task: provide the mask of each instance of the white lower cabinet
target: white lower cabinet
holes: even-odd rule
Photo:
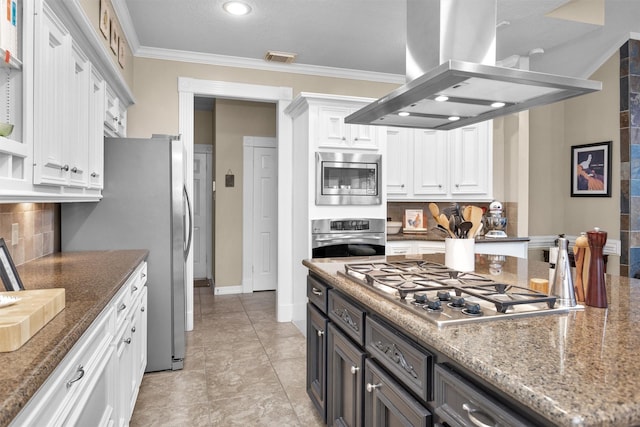
[[[13,421],[10,426],[106,426],[128,425],[144,370],[140,363],[146,364],[146,262],[142,262],[124,285],[77,342],[50,376]]]
[[[399,240],[395,241],[387,241],[386,246],[386,255],[418,255],[440,253],[444,253],[445,249],[444,241],[430,240]],[[503,241],[496,239],[495,241],[476,243],[474,247],[476,254],[509,256],[526,259],[528,256],[528,240],[517,240]]]

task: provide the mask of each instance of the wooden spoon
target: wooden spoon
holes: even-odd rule
[[[447,231],[452,238],[456,238],[453,232],[450,228],[449,225],[449,221],[447,218],[445,214],[440,214],[438,218],[437,217],[437,222]]]
[[[462,216],[465,221],[470,221],[470,217],[472,209],[472,207],[471,205],[467,205],[463,210]]]
[[[440,214],[438,206],[434,203],[433,202],[428,204],[429,208],[429,209],[433,217],[436,221],[438,224],[438,218]]]

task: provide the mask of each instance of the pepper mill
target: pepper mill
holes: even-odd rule
[[[589,274],[588,285],[585,301],[586,305],[594,307],[603,308],[607,308],[607,299],[605,283],[603,248],[607,240],[607,233],[595,226],[594,230],[587,232],[588,241],[591,254],[591,258],[589,268]]]

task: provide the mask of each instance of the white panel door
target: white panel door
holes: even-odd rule
[[[277,152],[276,148],[255,147],[253,159],[253,174],[254,180],[253,191],[254,213],[253,246],[253,291],[275,290],[277,278]]]
[[[394,199],[407,197],[413,186],[409,179],[412,175],[413,167],[412,130],[391,127],[387,129],[387,161],[386,165],[387,183],[387,195],[388,199]]]
[[[196,279],[208,278],[206,261],[207,249],[206,247],[207,239],[206,233],[207,229],[205,221],[207,221],[206,202],[207,193],[206,188],[207,173],[206,168],[206,153],[194,153],[193,204],[193,220],[194,224],[193,233],[193,243],[192,247],[193,253],[193,277]]]

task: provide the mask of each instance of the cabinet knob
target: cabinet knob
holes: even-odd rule
[[[324,335],[324,331],[322,330],[317,330],[317,335],[318,337],[322,337]]]
[[[346,141],[346,137],[343,136],[341,139],[342,141]]]
[[[69,388],[76,382],[83,378],[85,373],[83,366],[84,365],[79,365],[76,371],[76,375],[70,380],[66,383],[66,387]]]
[[[62,165],[61,170],[67,172],[65,171],[69,171],[69,166],[68,164],[63,166]]]
[[[126,304],[122,303],[118,308],[117,310],[118,312],[122,311],[126,309]]]
[[[136,328],[134,325],[131,329],[131,332],[134,333],[136,332]]]
[[[311,292],[315,295],[320,296],[322,295],[322,291],[320,289],[313,287],[312,286]]]
[[[95,178],[99,175],[95,172],[93,172],[92,174],[91,172],[91,177]]]
[[[367,392],[371,393],[374,390],[381,387],[381,384],[375,384],[367,383],[366,388]]]
[[[459,184],[455,184],[455,187],[458,188],[461,186]]]
[[[131,344],[132,340],[130,337],[129,338],[123,339],[123,342],[127,344]]]
[[[351,366],[350,370],[351,374],[356,375],[360,368],[356,366]]]
[[[145,311],[145,307],[143,305],[141,308],[141,312],[144,312]]]
[[[77,167],[73,167],[71,170],[72,173],[76,173],[78,172],[78,168]]]
[[[438,188],[441,189],[442,189],[442,185],[440,184],[438,184]]]
[[[359,140],[358,137],[355,137],[354,140],[354,142],[357,142]]]
[[[132,289],[133,292],[136,292],[138,289],[138,287],[134,285]]]
[[[405,186],[405,184],[401,184],[401,188],[404,188]]]

